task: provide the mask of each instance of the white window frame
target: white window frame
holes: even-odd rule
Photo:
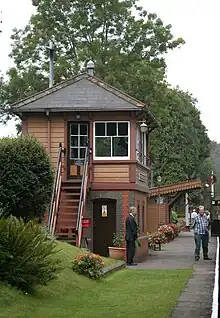
[[[103,121],[94,121],[93,124],[93,150],[94,148],[93,155],[93,159],[96,160],[102,160],[106,161],[111,160],[130,160],[130,142],[131,138],[130,129],[130,121],[115,120],[111,120],[105,121],[101,120]],[[95,142],[96,138],[95,133],[95,124],[97,123],[127,123],[128,125],[128,156],[121,157],[97,157],[95,156],[96,150]],[[96,137],[100,137],[102,136],[98,136]],[[109,136],[104,136],[107,137]],[[111,137],[110,135],[109,137]],[[122,135],[121,137],[123,137]]]

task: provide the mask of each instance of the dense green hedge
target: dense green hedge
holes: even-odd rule
[[[56,277],[56,273],[59,268],[59,264],[53,254],[56,252],[56,244],[54,240],[48,236],[48,233],[39,225],[33,221],[25,222],[21,219],[16,218],[11,216],[11,217],[4,219],[5,218],[0,219],[0,282],[7,283],[20,289],[26,292],[32,292],[37,285],[44,285],[48,282]]]
[[[36,218],[41,220],[50,202],[54,175],[51,161],[49,156],[43,147],[34,137],[26,136],[27,137],[7,138],[0,139],[0,207],[2,215],[5,216],[13,215],[17,217],[22,217],[25,221]]]

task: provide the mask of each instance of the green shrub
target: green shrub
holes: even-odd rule
[[[59,263],[54,256],[56,244],[54,240],[49,237],[45,229],[44,229],[33,221],[30,221],[26,223],[21,219],[19,220],[14,217],[10,217],[6,219],[0,219],[0,282],[7,283],[24,291],[29,292],[33,291],[37,284],[44,285],[51,280],[56,277],[56,273],[59,268]]]
[[[13,215],[19,218],[20,217],[27,221],[34,218],[42,219],[50,201],[54,176],[50,158],[46,151],[43,147],[34,137],[26,136],[27,137],[7,138],[0,139],[0,209],[3,216]]]
[[[104,265],[104,263],[102,259],[99,255],[97,255],[90,253],[88,253],[84,255],[79,255],[74,258],[73,265],[73,269],[76,273],[81,274],[93,279],[99,279],[104,275],[103,271]]]
[[[171,216],[171,223],[175,223],[174,224],[178,223],[178,214],[174,211],[172,211]]]

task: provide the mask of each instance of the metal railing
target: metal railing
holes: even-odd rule
[[[138,162],[146,166],[149,166],[150,160],[150,158],[146,155],[145,155],[140,151],[137,149],[136,150],[136,158]]]
[[[77,246],[80,247],[81,247],[82,232],[82,225],[83,213],[85,206],[87,189],[88,181],[88,172],[89,154],[89,149],[87,146],[85,153],[85,157],[83,166],[82,181],[81,185],[80,198],[78,210],[77,221],[76,227],[77,239]]]
[[[48,224],[47,226],[50,233],[50,234],[54,235],[57,219],[58,214],[60,197],[62,180],[62,154],[64,151],[62,147],[62,145],[60,142],[58,153],[56,167],[56,174],[55,176],[53,188],[51,201],[48,218]]]

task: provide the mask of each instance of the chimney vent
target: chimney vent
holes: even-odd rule
[[[91,59],[87,64],[87,66],[86,66],[88,74],[92,76],[94,75],[94,63]]]

